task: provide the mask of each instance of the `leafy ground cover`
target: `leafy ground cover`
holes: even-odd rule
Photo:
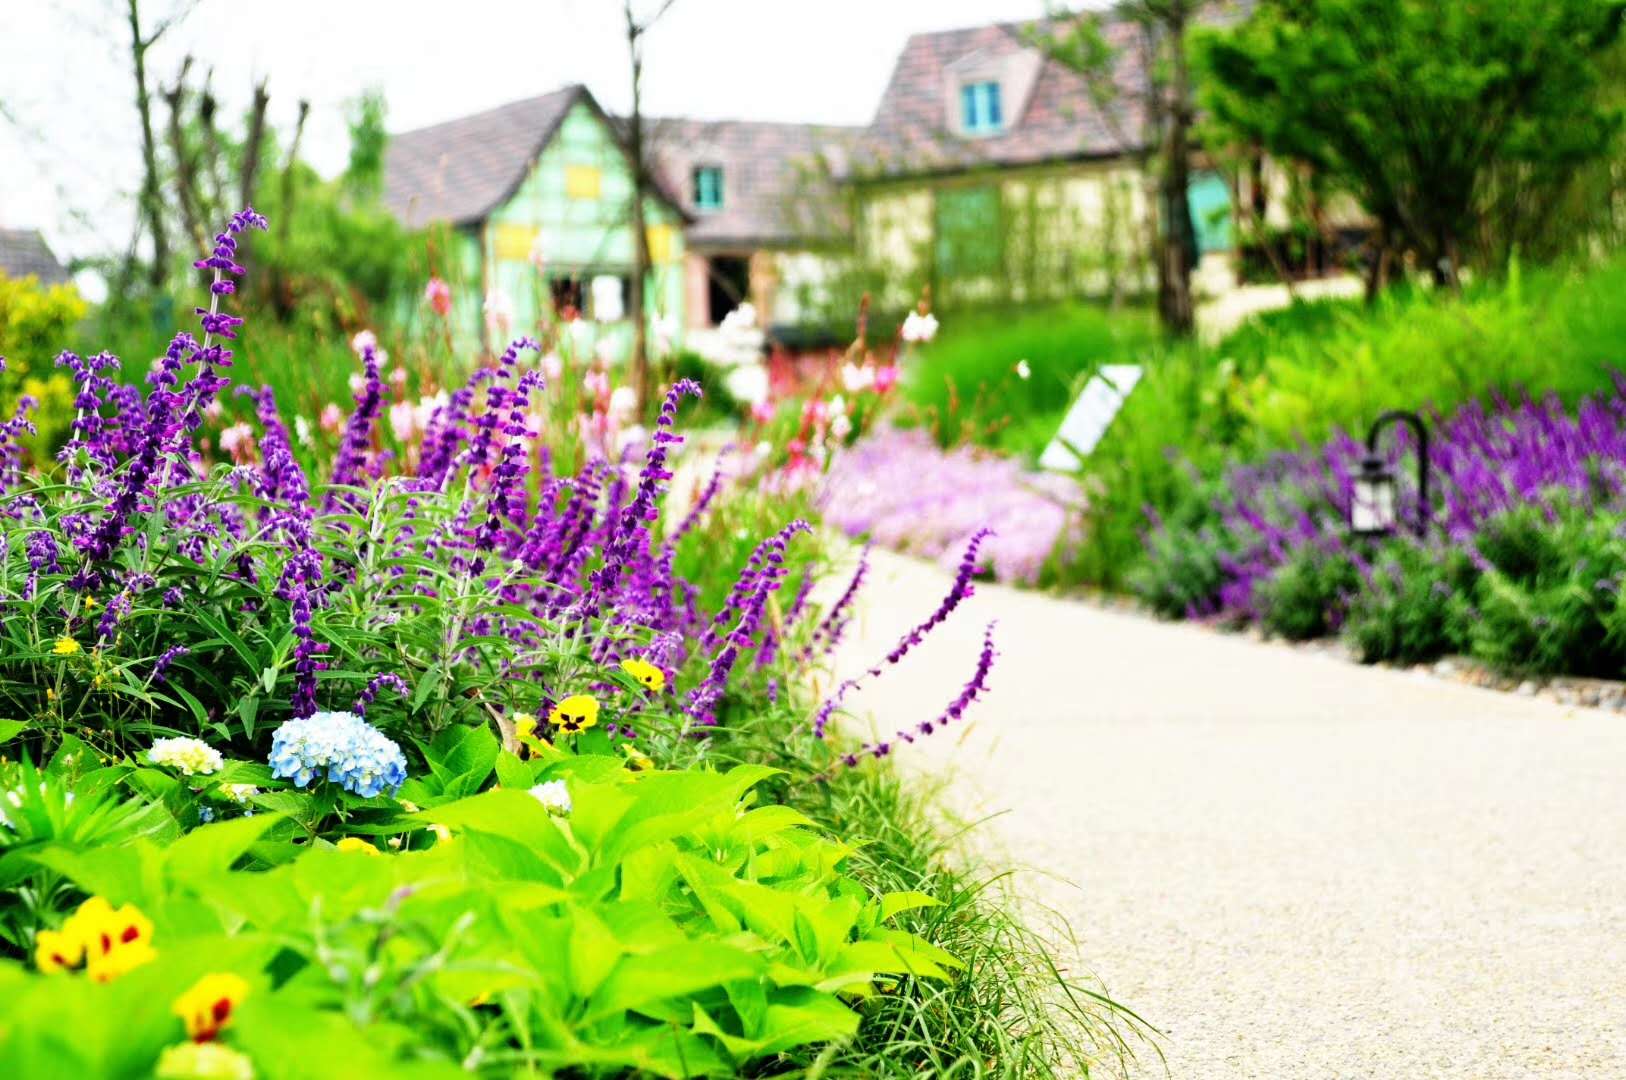
[[[602,368],[549,371],[542,343],[520,340],[462,385],[411,401],[368,336],[353,341],[362,372],[332,439],[284,420],[273,388],[232,386],[237,241],[263,221],[246,211],[218,238],[201,335],[177,334],[139,388],[123,380],[114,355],[63,356],[78,396],[68,439],[54,466],[28,468],[26,407],[0,433],[0,694],[6,761],[0,768],[0,973],[16,1006],[0,1038],[7,1073],[193,1077],[305,1075],[311,1062],[364,1075],[513,1074],[1073,1074],[1118,1036],[1113,1006],[1068,983],[1033,937],[989,899],[987,878],[947,863],[920,805],[877,760],[960,717],[987,685],[994,643],[935,715],[902,718],[896,740],[855,747],[830,724],[848,687],[818,706],[806,678],[842,633],[861,575],[825,610],[809,600],[825,556],[794,502],[716,479],[678,520],[662,520],[680,401],[697,387],[675,382],[649,430],[617,414]],[[969,593],[977,535],[950,592],[866,679],[898,662]],[[253,423],[213,410],[224,397],[252,407]],[[402,404],[424,412],[408,426],[391,415]]]

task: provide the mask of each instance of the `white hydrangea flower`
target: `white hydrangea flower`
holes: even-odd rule
[[[568,815],[572,809],[572,802],[567,786],[563,780],[554,780],[532,787],[528,792],[552,814],[559,815]]]
[[[219,771],[224,765],[223,757],[219,752],[200,739],[188,737],[156,739],[148,753],[148,761],[154,765],[174,768],[184,775],[207,775]]]

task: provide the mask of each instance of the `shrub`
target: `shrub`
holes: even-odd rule
[[[1299,550],[1259,585],[1257,600],[1260,622],[1269,631],[1292,641],[1312,640],[1335,632],[1341,627],[1350,599],[1360,585],[1360,577],[1354,563],[1346,554],[1307,547]]]
[[[1385,545],[1364,586],[1356,592],[1343,631],[1364,663],[1387,662],[1405,664],[1425,662],[1467,650],[1468,629],[1474,619],[1474,603],[1479,573],[1468,554],[1460,548],[1415,545],[1404,541]]]
[[[38,436],[27,443],[33,448],[50,448],[56,446],[73,415],[73,387],[67,375],[52,366],[56,353],[72,328],[83,318],[88,307],[72,284],[42,286],[35,277],[12,279],[0,272],[0,359],[0,417],[12,417],[25,395],[37,403],[30,414]]]
[[[1173,619],[1202,617],[1219,611],[1221,591],[1225,581],[1224,565],[1230,548],[1217,529],[1207,528],[1196,532],[1178,532],[1161,529],[1148,536],[1144,558],[1129,577],[1127,583],[1134,595],[1160,616]]]
[[[1489,522],[1477,546],[1489,565],[1480,583],[1478,610],[1469,635],[1474,655],[1505,671],[1543,675],[1562,673],[1619,678],[1626,670],[1626,637],[1622,637],[1620,585],[1626,580],[1626,547],[1621,543],[1622,516],[1618,513],[1597,514],[1581,507],[1561,507],[1552,517],[1535,507],[1521,507]]]
[[[725,423],[739,419],[743,409],[728,388],[725,371],[692,350],[678,350],[669,361],[673,381],[688,380],[701,387],[702,393],[698,404],[690,410],[689,422]]]

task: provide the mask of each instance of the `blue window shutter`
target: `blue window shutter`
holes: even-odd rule
[[[1000,85],[996,80],[966,84],[961,87],[962,128],[966,133],[981,134],[996,132],[1003,128],[1003,121]]]
[[[697,209],[712,210],[721,209],[723,204],[723,180],[721,168],[714,166],[697,166],[694,171],[694,202]]]

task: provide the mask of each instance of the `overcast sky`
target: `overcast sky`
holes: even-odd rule
[[[167,82],[187,53],[214,69],[214,85],[231,115],[241,115],[253,78],[269,76],[273,123],[289,124],[301,96],[313,102],[306,138],[313,163],[329,174],[344,164],[343,106],[367,86],[382,87],[388,99],[392,131],[420,126],[581,81],[612,111],[627,105],[627,66],[617,0],[202,0],[150,55],[150,82]],[[64,256],[121,250],[128,242],[141,166],[122,0],[0,0],[0,224],[39,226]],[[650,112],[704,117],[861,123],[869,121],[899,50],[910,33],[1041,15],[1046,0],[678,0],[647,40],[646,97]],[[182,0],[141,0],[149,24],[180,8]],[[636,0],[651,10],[659,0]]]

